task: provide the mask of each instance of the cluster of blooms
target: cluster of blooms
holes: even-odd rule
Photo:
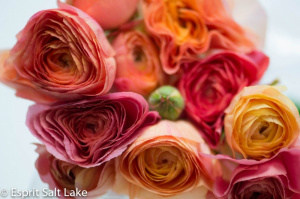
[[[281,86],[256,85],[268,67],[269,59],[259,48],[261,41],[254,30],[240,26],[232,16],[233,2],[229,0],[72,0],[65,3],[58,1],[58,8],[41,11],[32,16],[24,28],[17,36],[18,41],[13,48],[0,54],[0,81],[15,89],[17,96],[32,100],[37,103],[29,108],[26,123],[31,132],[43,145],[37,144],[38,159],[35,164],[41,178],[51,189],[86,190],[89,197],[98,197],[110,190],[136,198],[193,198],[241,198],[245,199],[256,198],[300,198],[300,143],[299,139],[300,125],[299,113],[293,102],[281,93],[285,88]]]

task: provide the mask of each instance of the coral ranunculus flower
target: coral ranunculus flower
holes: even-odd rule
[[[138,93],[144,96],[148,96],[151,92],[157,88],[163,79],[163,75],[158,55],[157,49],[147,35],[143,34],[142,32],[136,31],[126,31],[120,33],[115,39],[112,45],[116,53],[115,57],[117,65],[116,78],[114,83],[116,87],[119,91],[130,91]]]
[[[82,167],[88,167],[97,166],[121,154],[127,147],[131,143],[139,136],[139,130],[144,127],[155,123],[159,119],[158,112],[149,112],[147,101],[140,95],[133,93],[114,93],[78,101],[63,102],[51,105],[34,105],[29,108],[26,123],[32,134],[38,138],[47,148],[47,150],[57,158],[70,163],[78,165]]]
[[[16,90],[16,96],[18,96],[26,99],[30,99],[37,102],[42,103],[48,103],[54,100],[53,98],[44,93],[43,93],[36,89],[34,85],[28,80],[21,77],[13,66],[7,63],[7,59],[8,59],[10,55],[10,51],[8,50],[4,50],[6,51],[0,51],[0,82]]]
[[[28,89],[22,89],[16,86],[11,86],[17,89],[17,95],[39,102],[46,102],[46,98],[39,98],[39,94],[31,95],[31,89],[43,96],[48,96],[48,101],[54,101],[64,99],[69,99],[80,98],[83,96],[92,96],[106,94],[110,89],[114,80],[116,67],[114,57],[114,52],[100,26],[90,17],[81,11],[71,6],[65,4],[61,4],[61,8],[41,11],[32,16],[25,27],[17,36],[18,41],[10,52],[10,56],[7,60],[5,66],[1,66],[1,70],[5,70],[5,72],[0,72],[2,81],[9,82],[13,84],[27,85]]]
[[[237,152],[242,154],[244,158],[254,159],[258,160],[266,158],[270,158],[277,154],[281,148],[287,148],[291,146],[295,143],[300,131],[300,120],[299,113],[293,102],[280,92],[284,90],[284,87],[279,87],[264,85],[256,86],[246,87],[234,98],[226,111],[225,122],[224,120],[226,138],[229,145],[234,152]]]
[[[211,147],[215,147],[219,144],[222,128],[223,126],[224,112],[233,98],[243,87],[252,85],[258,82],[264,73],[269,63],[269,58],[262,53],[257,51],[255,51],[246,55],[229,51],[223,51],[211,55],[204,59],[183,64],[183,74],[179,82],[179,89],[185,100],[186,104],[185,111],[187,116],[201,129],[202,135]]]
[[[102,195],[106,193],[113,185],[115,181],[115,176],[114,159],[99,166],[90,168],[83,168],[79,166],[62,161],[56,158],[47,151],[45,146],[41,145],[36,145],[39,147],[35,150],[40,154],[35,164],[36,168],[39,173],[41,180],[46,183],[49,184],[49,188],[52,190],[56,189],[61,190],[60,194],[60,198],[71,198],[66,196],[66,195],[70,196],[77,189],[81,191],[81,195],[85,190],[88,197],[94,197]],[[74,198],[80,198],[79,196]]]
[[[139,189],[146,190],[149,192],[162,196],[175,196],[182,193],[190,191],[198,187],[202,186],[207,188],[211,188],[213,177],[212,169],[213,165],[211,160],[206,158],[200,158],[199,152],[209,153],[209,148],[202,139],[197,130],[189,123],[185,121],[179,121],[175,122],[164,120],[157,124],[147,128],[143,131],[140,137],[123,153],[119,159],[119,165],[117,171],[137,189],[128,192],[140,193]]]
[[[82,10],[86,13],[92,17],[100,24],[103,29],[108,29],[117,28],[121,25],[128,21],[130,18],[134,13],[136,11],[139,0],[67,0],[66,2],[69,4],[74,6]]]
[[[173,74],[178,71],[182,62],[190,59],[201,53],[205,52],[210,48],[218,48],[248,52],[254,49],[255,47],[251,37],[236,23],[234,21],[224,7],[222,0],[163,0],[144,0],[143,9],[146,27],[154,37],[161,50],[160,57],[164,71],[169,74]]]

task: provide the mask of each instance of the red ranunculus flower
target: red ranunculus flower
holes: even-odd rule
[[[227,51],[223,51],[212,55],[204,59],[191,62],[184,64],[184,71],[179,83],[179,88],[186,102],[185,111],[188,117],[196,123],[203,133],[202,135],[211,147],[215,147],[220,139],[221,132],[223,124],[224,111],[230,103],[235,94],[237,94],[243,87],[255,84],[259,81],[268,66],[269,60],[263,53],[255,51],[246,55]]]

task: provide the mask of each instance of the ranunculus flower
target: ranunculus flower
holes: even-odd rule
[[[47,103],[53,101],[53,98],[44,93],[40,92],[35,88],[30,81],[21,77],[20,76],[15,69],[11,64],[7,63],[7,61],[10,55],[10,50],[0,51],[0,82],[16,90],[16,95],[23,98],[28,99],[42,103]]]
[[[81,11],[71,6],[65,4],[61,4],[61,9],[53,9],[41,11],[32,16],[23,30],[17,36],[18,41],[11,51],[5,66],[1,68],[11,72],[0,72],[2,74],[1,78],[14,84],[27,85],[28,89],[19,89],[17,94],[22,97],[34,100],[38,102],[45,102],[44,98],[40,99],[38,95],[32,95],[28,93],[32,90],[36,90],[35,92],[48,96],[50,102],[60,99],[70,99],[79,98],[83,96],[92,96],[106,94],[110,89],[114,80],[116,67],[114,57],[114,52],[100,26],[90,17]],[[4,76],[7,74],[11,76]]]
[[[39,173],[41,180],[46,183],[49,184],[49,188],[52,190],[56,189],[60,190],[60,198],[71,198],[65,195],[71,195],[75,193],[76,188],[81,191],[81,195],[83,191],[87,191],[87,197],[94,197],[99,196],[104,194],[112,187],[115,182],[115,171],[114,160],[109,161],[99,166],[90,168],[83,168],[79,166],[60,160],[56,158],[47,151],[45,146],[41,145],[36,145],[39,147],[35,150],[40,154],[35,164],[36,168]],[[80,198],[79,196],[74,198]]]
[[[126,179],[130,185],[126,191],[137,194],[132,197],[143,198],[157,198],[155,194],[166,197],[169,196],[174,196],[194,190],[198,187],[203,187],[202,191],[207,192],[207,188],[211,188],[213,180],[213,164],[211,160],[205,157],[201,158],[198,154],[201,152],[206,153],[210,153],[209,149],[197,131],[189,122],[183,121],[171,122],[173,121],[164,120],[157,124],[144,129],[140,137],[119,157],[116,172],[121,173],[122,177]],[[126,183],[117,180],[120,184],[117,190],[122,189]],[[189,198],[196,198],[195,196]],[[151,192],[153,196],[151,197]]]
[[[293,102],[280,92],[286,88],[264,85],[256,86],[246,87],[234,98],[226,111],[226,116],[224,121],[226,138],[227,142],[232,150],[242,154],[244,158],[247,158],[259,160],[265,158],[270,158],[276,154],[281,148],[289,147],[293,145],[299,135],[300,129],[300,119],[298,111]]]
[[[133,30],[134,31],[129,31],[121,32],[114,40],[112,45],[115,50],[116,54],[115,58],[117,65],[116,78],[114,83],[116,87],[120,91],[130,91],[138,93],[144,96],[148,96],[151,92],[159,86],[163,79],[163,75],[160,64],[157,49],[147,35],[143,34],[142,32]]]
[[[139,129],[156,122],[159,118],[157,112],[148,112],[148,105],[146,100],[140,95],[133,93],[113,93],[103,96],[99,96],[84,100],[67,102],[51,105],[34,105],[29,108],[26,123],[32,134],[38,138],[42,143],[46,145],[48,151],[57,158],[70,163],[85,167],[90,167],[99,165],[121,154],[131,142],[133,142],[139,134]]]
[[[109,29],[116,28],[121,25],[128,21],[130,18],[134,13],[136,11],[139,0],[67,0],[67,3],[76,7],[82,10],[88,14],[92,17],[100,24],[103,29]]]
[[[246,52],[253,50],[255,46],[250,35],[232,19],[230,15],[224,7],[222,0],[207,1],[205,0],[145,0],[143,6],[143,12],[147,29],[154,37],[160,48],[160,57],[164,71],[169,74],[174,74],[179,70],[181,63],[192,58],[201,53],[205,52],[211,48],[218,48]]]
[[[266,199],[296,199],[300,198],[300,184],[299,179],[300,171],[299,167],[300,157],[300,150],[299,149],[284,149],[275,157],[271,160],[267,159],[261,161],[247,160],[237,160],[221,155],[219,155],[218,159],[224,166],[227,177],[217,178],[216,184],[214,186],[213,192],[217,198],[226,199],[249,199],[253,198]]]
[[[216,147],[219,141],[223,125],[224,111],[228,106],[233,98],[243,87],[255,84],[259,81],[268,66],[269,60],[263,53],[256,51],[246,55],[228,51],[224,51],[212,55],[202,60],[185,63],[183,67],[183,74],[179,82],[179,89],[185,100],[186,104],[185,111],[188,117],[194,121],[201,130],[203,136],[211,147]]]

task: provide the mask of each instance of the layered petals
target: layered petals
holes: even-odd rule
[[[294,145],[299,134],[300,130],[300,120],[299,113],[293,102],[281,93],[285,88],[277,86],[260,85],[258,86],[246,87],[234,98],[226,111],[225,123],[225,129],[226,139],[233,152],[237,152],[243,155],[244,158],[247,158],[259,160],[265,158],[270,158],[278,153],[279,150],[283,148],[288,148]]]
[[[155,198],[159,196],[173,196],[192,191],[197,188],[202,188],[207,191],[211,186],[213,182],[213,162],[207,158],[198,156],[199,152],[210,153],[209,149],[195,128],[189,122],[183,121],[172,122],[165,120],[157,124],[147,128],[143,131],[140,137],[124,152],[118,160],[119,165],[117,170],[130,184],[128,190],[132,197],[142,198],[147,195],[145,198]],[[149,196],[152,192],[152,197]]]
[[[16,90],[16,96],[18,96],[27,99],[31,99],[34,101],[41,103],[47,103],[55,101],[56,100],[49,96],[48,95],[38,91],[31,81],[20,76],[12,65],[7,62],[9,61],[7,61],[10,56],[10,50],[0,51],[0,82]]]
[[[38,145],[36,150],[39,155],[38,159],[36,161],[35,165],[38,172],[42,181],[48,184],[51,190],[60,190],[59,194],[60,198],[71,198],[69,196],[77,190],[80,190],[81,194],[86,191],[87,196],[90,198],[99,196],[104,194],[114,185],[115,181],[115,176],[114,159],[99,166],[91,168],[85,168],[59,160],[49,153],[47,151],[45,145]],[[80,197],[74,197],[77,198],[82,198]]]
[[[293,149],[284,149],[279,152],[278,155],[270,159],[266,159],[261,161],[245,160],[237,160],[220,155],[216,158],[225,166],[223,171],[228,174],[221,176],[217,180],[213,190],[214,193],[217,198],[225,199],[226,198],[237,199],[241,198],[245,199],[256,198],[271,198],[278,199],[287,198],[296,199],[300,197],[300,184],[297,177],[300,175],[299,165],[300,157],[300,151],[298,147]]]
[[[203,137],[211,147],[216,147],[218,144],[223,126],[224,112],[233,98],[243,87],[252,85],[258,82],[264,73],[268,66],[269,58],[259,51],[255,51],[246,55],[228,51],[222,51],[211,55],[202,60],[198,60],[184,64],[183,74],[179,82],[179,89],[185,100],[186,104],[185,111],[188,117],[193,120],[201,130]]]
[[[61,9],[56,9],[44,10],[37,13],[29,20],[25,27],[17,36],[18,41],[10,52],[10,56],[6,60],[5,66],[0,68],[7,72],[1,72],[1,79],[14,85],[21,85],[17,89],[17,95],[38,102],[45,102],[45,98],[39,99],[37,94],[32,96],[29,92],[33,89],[42,96],[48,96],[49,102],[64,99],[73,99],[88,96],[103,95],[109,91],[114,81],[116,67],[114,57],[114,52],[100,26],[90,17],[81,11],[68,5],[61,3]],[[20,88],[25,85],[30,88],[29,90]]]
[[[46,145],[48,151],[57,158],[70,163],[78,165],[82,167],[88,167],[97,166],[121,154],[131,142],[133,142],[139,134],[139,129],[155,123],[159,118],[157,112],[148,112],[148,105],[146,100],[140,95],[133,93],[114,93],[106,95],[79,101],[63,102],[63,103],[46,106],[47,105],[34,105],[30,107],[27,115],[27,119],[26,123],[32,134],[38,138],[42,143]]]
[[[130,31],[120,32],[114,40],[112,45],[116,53],[116,57],[115,57],[117,65],[116,78],[114,84],[119,91],[130,91],[138,93],[144,96],[147,96],[161,84],[164,76],[162,72],[157,50],[156,48],[148,36],[141,32],[133,30],[134,31]]]
[[[160,57],[164,71],[169,74],[174,74],[179,70],[181,63],[209,50],[207,49],[218,48],[245,52],[249,52],[255,48],[252,36],[248,33],[231,18],[230,14],[224,6],[223,1],[219,0],[205,1],[207,0],[168,0],[164,1],[158,0],[144,0],[143,9],[144,16],[147,29],[154,37],[160,49]]]

